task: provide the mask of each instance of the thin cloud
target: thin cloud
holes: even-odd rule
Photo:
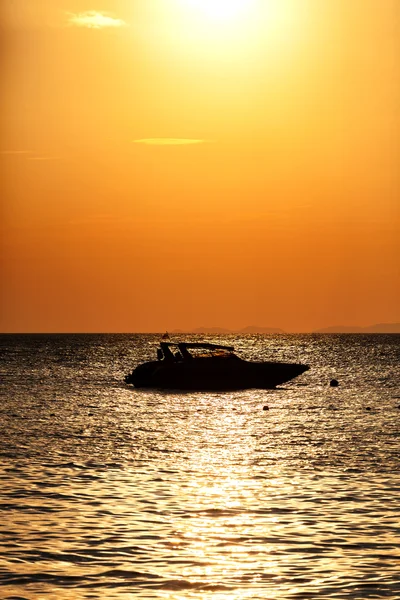
[[[0,150],[0,155],[8,156],[12,157],[14,156],[23,158],[24,160],[35,161],[57,160],[61,157],[50,155],[42,154],[38,154],[32,150]]]
[[[94,11],[88,11],[80,13],[68,13],[68,23],[71,25],[92,29],[116,28],[125,26],[128,24],[121,19],[112,17],[109,13]]]
[[[0,154],[5,155],[20,155],[33,154],[33,151],[31,150],[4,150],[0,152]]]
[[[142,139],[134,140],[134,143],[142,144],[147,145],[163,145],[161,146],[170,145],[189,145],[205,143],[207,141],[201,139],[179,138],[148,138]]]

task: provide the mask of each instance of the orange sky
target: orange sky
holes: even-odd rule
[[[160,331],[204,325],[239,328],[252,324],[305,332],[329,325],[362,325],[400,321],[399,267],[400,181],[400,3],[396,0],[236,0],[217,0],[133,0],[1,0],[2,75],[0,160],[1,168],[1,332],[124,331]]]

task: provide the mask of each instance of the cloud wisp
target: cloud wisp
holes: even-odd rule
[[[137,144],[150,145],[155,145],[166,146],[175,145],[173,146],[180,145],[188,145],[201,144],[207,141],[202,139],[178,138],[146,138],[144,139],[138,139],[133,142]]]
[[[33,154],[33,151],[31,150],[2,150],[1,152],[0,150],[0,154],[5,155],[22,155]]]
[[[41,161],[58,160],[62,157],[48,154],[40,154],[32,150],[1,150],[0,155],[18,158],[22,160],[33,161]]]
[[[126,26],[128,24],[121,19],[113,17],[112,14],[92,10],[79,13],[68,13],[68,23],[74,26],[92,29],[117,28]]]

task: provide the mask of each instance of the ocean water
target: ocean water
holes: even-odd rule
[[[154,357],[159,335],[2,335],[1,341],[0,463],[0,599],[116,599],[211,600],[337,598],[400,598],[400,448],[400,335],[195,336],[235,345],[244,358],[308,362],[311,370],[276,390],[251,390],[223,393],[179,393],[132,389],[122,379],[137,364]],[[332,377],[340,381],[338,388],[328,386]]]

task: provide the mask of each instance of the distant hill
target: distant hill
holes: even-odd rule
[[[365,333],[363,334],[372,333],[400,333],[400,323],[381,323],[365,327],[351,326],[334,326],[317,330],[313,333]]]
[[[202,326],[192,330],[192,331],[188,333],[214,334],[219,334],[234,333],[234,332],[230,330],[225,328],[215,327],[210,327]]]
[[[276,334],[285,333],[283,329],[277,328],[264,327],[256,326],[248,326],[238,331],[238,333],[240,333],[247,334],[245,333],[254,334]]]
[[[206,334],[213,335],[236,334],[283,334],[287,332],[279,328],[267,327],[253,325],[249,325],[239,330],[235,330],[219,327],[212,327],[204,326],[198,327],[190,331],[184,331],[180,329],[171,330],[171,334]],[[354,334],[358,333],[362,334],[385,333],[400,333],[400,323],[379,323],[367,327],[351,326],[344,325],[340,326],[331,326],[313,331],[313,333],[345,333]]]
[[[231,330],[226,328],[216,327],[211,327],[203,326],[196,328],[191,331],[185,333],[208,334],[218,335],[221,334],[273,334],[284,333],[283,329],[275,328],[271,328],[256,326],[251,325],[239,330]],[[170,333],[184,333],[180,330],[175,330]]]

